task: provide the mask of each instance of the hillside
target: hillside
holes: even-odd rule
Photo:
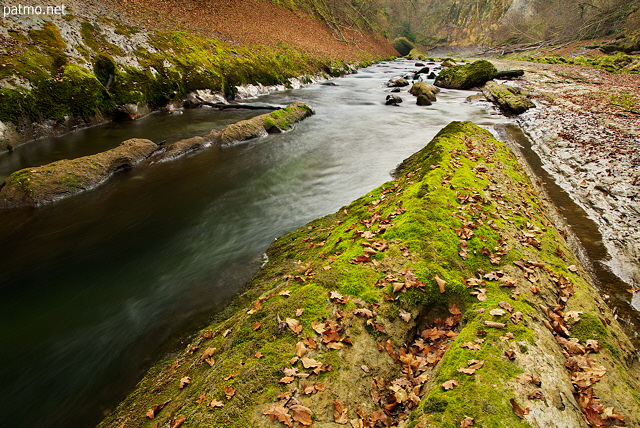
[[[394,34],[404,36],[417,43],[429,46],[454,45],[460,46],[550,42],[555,43],[578,39],[583,39],[637,32],[640,28],[640,8],[637,2],[632,0],[602,0],[584,1],[572,0],[560,2],[549,0],[534,1],[518,0],[483,0],[471,1],[449,0],[416,0],[408,2],[389,0],[389,19],[395,24]]]
[[[237,86],[250,84],[273,85],[291,85],[290,79],[306,75],[341,74],[350,65],[397,54],[383,37],[336,18],[324,21],[298,8],[287,8],[259,0],[182,2],[169,0],[88,1],[76,0],[66,3],[65,15],[12,14],[0,22],[0,150],[7,149],[30,139],[60,133],[120,116],[137,117],[151,110],[181,102],[190,91],[203,90],[221,94],[223,99],[233,97]]]

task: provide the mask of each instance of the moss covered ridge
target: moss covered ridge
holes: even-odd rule
[[[202,426],[229,427],[318,426],[359,426],[458,427],[473,420],[476,426],[594,426],[598,423],[639,425],[638,372],[632,346],[548,216],[545,206],[512,153],[489,133],[469,122],[452,122],[422,150],[401,163],[396,178],[336,212],[280,237],[267,251],[268,260],[241,294],[181,351],[156,364],[133,391],[99,426],[103,427]]]
[[[11,174],[0,187],[0,208],[35,207],[48,204],[96,187],[118,172],[136,167],[144,161],[156,162],[174,159],[192,152],[214,145],[223,146],[245,141],[272,133],[284,132],[293,128],[296,123],[314,114],[313,109],[303,103],[295,102],[288,106],[277,110],[229,125],[221,130],[213,130],[205,135],[180,140],[164,146],[160,146],[150,140],[142,139],[129,139],[113,149],[93,155],[70,160],[61,160],[39,167],[22,169]]]

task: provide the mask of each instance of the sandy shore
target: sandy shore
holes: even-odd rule
[[[518,84],[534,93],[537,107],[519,116],[518,122],[531,139],[535,150],[548,170],[558,182],[598,225],[611,257],[608,263],[616,274],[631,285],[640,286],[640,75],[615,74],[593,68],[506,61],[495,61],[500,68],[521,68],[527,70],[523,79]]]

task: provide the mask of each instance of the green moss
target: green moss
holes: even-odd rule
[[[495,67],[491,62],[484,60],[478,60],[471,64],[465,65],[457,65],[447,68],[439,73],[435,81],[435,85],[446,88],[457,89],[469,89],[483,84],[487,81],[491,79],[496,75],[497,71]]]
[[[33,41],[43,47],[46,47],[58,50],[64,50],[67,46],[60,34],[58,27],[52,21],[45,21],[41,30],[30,30],[28,34]]]

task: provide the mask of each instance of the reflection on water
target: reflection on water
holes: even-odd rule
[[[316,85],[266,96],[261,101],[283,105],[298,99],[313,106],[318,114],[297,125],[294,131],[259,139],[221,150],[213,148],[185,158],[120,174],[98,189],[37,210],[28,209],[0,213],[0,329],[2,336],[0,355],[0,426],[23,427],[90,427],[135,383],[146,368],[166,350],[178,347],[184,335],[228,302],[255,270],[263,251],[277,236],[337,209],[388,180],[390,171],[405,158],[423,147],[442,127],[453,120],[471,120],[487,127],[505,119],[463,101],[470,93],[443,89],[433,106],[417,107],[413,97],[403,92],[404,103],[399,107],[384,106],[387,78],[415,66],[407,61],[373,66],[356,74],[335,80],[337,86]],[[112,147],[128,137],[144,137],[159,141],[200,134],[255,112],[202,110],[176,115],[153,115],[137,122],[96,127],[38,144],[22,147],[13,154],[0,156],[0,174],[66,157],[76,157]]]

